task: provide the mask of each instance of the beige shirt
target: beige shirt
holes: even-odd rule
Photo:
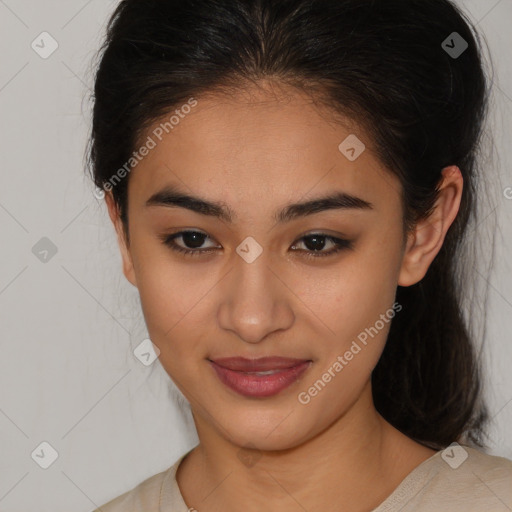
[[[505,458],[489,455],[470,447],[455,445],[438,452],[415,468],[399,485],[387,499],[371,512],[512,512],[512,461]],[[179,464],[189,452],[182,456],[168,469],[150,477],[131,490],[105,504],[92,512],[190,512],[196,510],[201,512],[200,503],[193,503],[189,508],[182,496],[175,477]]]

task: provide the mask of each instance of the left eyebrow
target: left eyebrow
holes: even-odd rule
[[[301,203],[293,203],[286,206],[281,210],[275,213],[274,220],[279,223],[289,222],[295,219],[334,209],[349,210],[373,210],[373,204],[360,198],[341,191],[339,191]],[[185,208],[200,214],[217,218],[232,223],[237,217],[234,211],[224,203],[211,201],[184,193],[176,186],[169,186],[152,195],[146,202],[144,206],[149,207],[157,206]]]

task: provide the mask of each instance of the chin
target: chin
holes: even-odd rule
[[[308,439],[309,428],[305,420],[290,413],[290,408],[284,408],[274,413],[268,413],[259,412],[251,414],[234,414],[229,425],[224,424],[221,433],[229,442],[238,446],[242,449],[266,451],[278,451],[292,449],[300,445]]]

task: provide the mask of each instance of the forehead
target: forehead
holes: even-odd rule
[[[400,188],[397,178],[388,172],[374,154],[372,142],[356,122],[338,115],[324,105],[314,102],[310,96],[294,88],[279,87],[279,89],[244,89],[232,94],[211,94],[196,98],[197,103],[194,107],[181,110],[179,106],[151,126],[141,139],[144,143],[150,137],[155,145],[132,171],[129,183],[129,203],[140,208],[147,199],[165,185],[174,184],[202,195],[222,199],[236,209],[254,201],[253,206],[274,199],[277,204],[335,188],[361,197],[377,205],[386,197],[390,200],[398,199]]]

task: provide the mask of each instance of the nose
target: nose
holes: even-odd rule
[[[218,320],[221,328],[234,333],[243,341],[247,343],[259,343],[274,332],[290,329],[295,320],[292,301],[294,296],[277,271],[269,266],[266,257],[262,254],[257,260],[249,263],[240,258],[234,263],[235,267],[229,274],[223,284],[222,299],[218,311]]]

